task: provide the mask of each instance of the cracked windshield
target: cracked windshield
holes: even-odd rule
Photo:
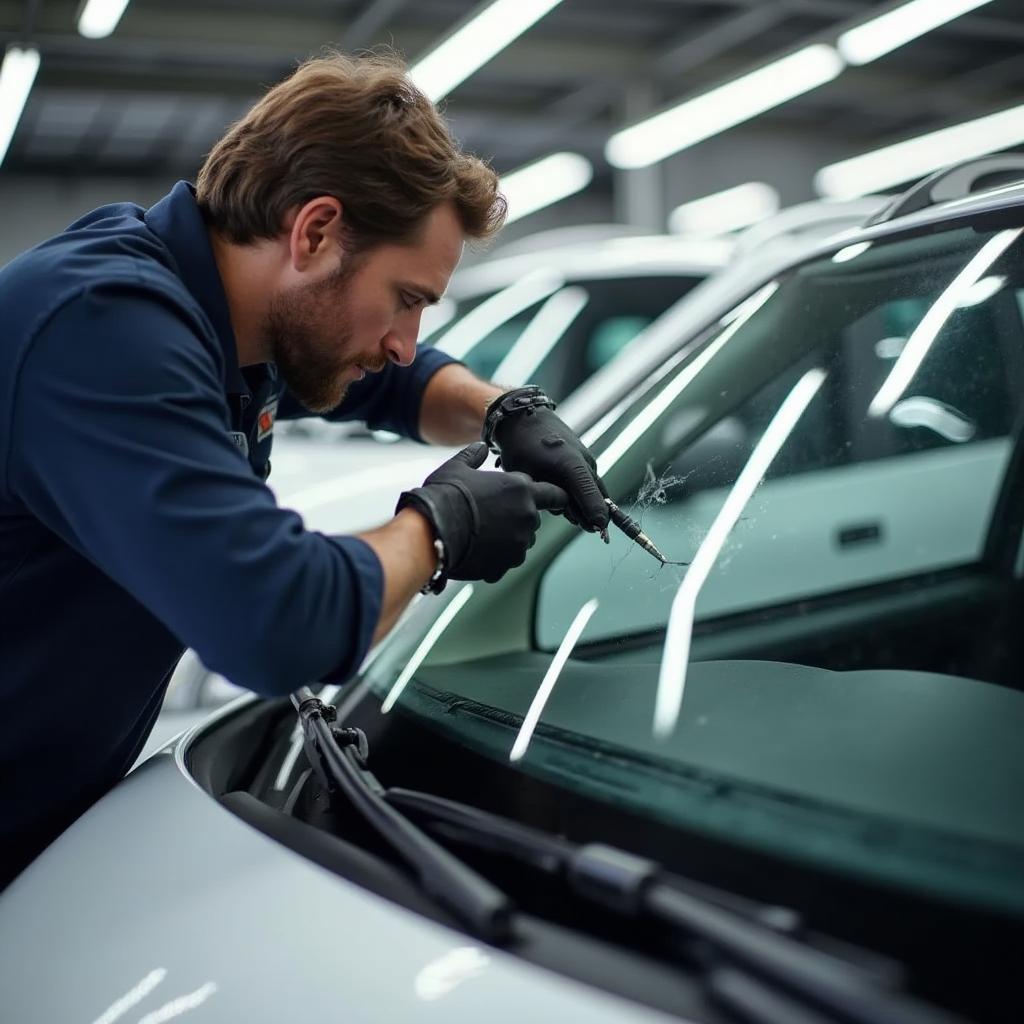
[[[412,716],[476,751],[678,827],[738,836],[753,846],[903,883],[1020,902],[1024,824],[1014,792],[1022,780],[1021,641],[1009,585],[1020,572],[1020,520],[1012,445],[1024,404],[1024,269],[1019,228],[967,228],[856,244],[805,264],[749,295],[699,337],[680,340],[677,352],[585,434],[612,499],[640,528],[668,564],[613,526],[609,544],[549,515],[524,566],[495,585],[451,585],[440,598],[423,598],[370,664],[367,677],[387,713]]]

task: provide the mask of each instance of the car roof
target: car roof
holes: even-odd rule
[[[590,224],[545,231],[512,242],[477,263],[461,270],[453,280],[447,295],[458,300],[505,288],[537,270],[551,271],[565,277],[567,281],[666,275],[709,277],[757,249],[770,245],[806,248],[808,242],[860,224],[884,205],[886,197],[873,196],[851,200],[816,200],[789,207],[738,234],[701,238],[693,236],[658,234],[639,235],[626,225]]]
[[[1024,179],[934,204],[916,211],[844,231],[829,240],[830,244],[821,246],[822,253],[832,250],[839,244],[850,244],[861,241],[868,241],[909,231],[916,231],[932,225],[936,226],[974,218],[980,215],[1024,206]],[[810,253],[806,258],[812,258],[818,253]]]
[[[508,255],[496,254],[478,264],[461,270],[453,279],[447,295],[458,300],[507,287],[535,270],[549,270],[572,280],[608,279],[637,276],[688,276],[705,277],[727,265],[736,243],[727,239],[696,240],[664,235],[637,236],[631,235],[582,243],[578,242]]]

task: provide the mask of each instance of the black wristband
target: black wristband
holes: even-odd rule
[[[420,590],[421,594],[439,594],[445,589],[448,579],[446,572],[448,565],[447,551],[437,525],[437,513],[431,501],[421,493],[414,491],[407,491],[400,494],[396,509],[396,513],[406,508],[412,508],[426,519],[433,535],[433,544],[438,563],[433,574]]]
[[[498,452],[494,442],[494,432],[500,422],[508,416],[539,407],[554,409],[556,404],[549,399],[545,392],[538,385],[529,385],[513,389],[497,397],[488,405],[485,415],[482,438],[492,452]]]

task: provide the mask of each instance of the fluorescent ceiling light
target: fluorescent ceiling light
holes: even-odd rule
[[[36,49],[11,47],[6,52],[0,72],[0,164],[5,157],[20,119],[39,67],[40,55]]]
[[[910,1],[840,35],[837,44],[838,51],[848,63],[858,65],[866,64],[948,22],[991,1],[989,0],[910,0]]]
[[[814,44],[703,94],[688,100],[612,136],[606,145],[605,154],[610,163],[621,168],[636,168],[650,165],[807,92],[835,78],[844,67],[844,62],[833,47],[823,44]]]
[[[580,191],[589,184],[593,176],[593,168],[589,161],[581,155],[561,151],[501,177],[500,188],[508,203],[508,214],[505,223],[511,223]]]
[[[971,159],[1024,142],[1024,104],[885,147],[821,168],[814,177],[818,193],[829,198],[848,199],[896,186],[920,177],[952,163]]]
[[[562,0],[495,0],[441,43],[412,67],[409,73],[411,79],[433,102],[437,102],[515,40],[558,4]]]
[[[713,236],[748,226],[778,211],[780,204],[780,197],[776,189],[763,182],[750,182],[685,203],[675,208],[669,216],[668,225],[670,230],[677,233]]]
[[[81,13],[78,20],[78,30],[81,35],[90,38],[102,38],[108,36],[114,31],[128,4],[129,0],[88,0]]]

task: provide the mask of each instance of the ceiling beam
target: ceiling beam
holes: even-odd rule
[[[668,43],[656,57],[653,63],[653,72],[660,77],[680,76],[756,38],[762,33],[783,21],[790,14],[780,5],[766,5],[748,10],[736,15],[727,15],[704,31],[683,33]]]
[[[346,29],[341,40],[341,45],[344,50],[356,50],[380,42],[379,35],[408,4],[408,0],[369,0],[364,9]]]
[[[69,33],[36,33],[34,39],[48,67],[81,73],[115,75],[122,68],[126,78],[139,73],[180,73],[183,77],[189,73],[201,74],[208,87],[211,75],[216,82],[247,76],[251,91],[260,83],[269,84],[304,56],[322,50],[322,43],[292,50],[287,46],[248,42],[190,41],[186,47],[176,40],[161,37],[143,38],[118,35],[94,41]],[[576,41],[571,44],[549,39],[529,38],[521,40],[488,63],[484,72],[492,80],[534,83],[620,79],[635,75],[646,59],[642,48],[598,41]],[[0,32],[0,46],[20,41],[20,32]]]

